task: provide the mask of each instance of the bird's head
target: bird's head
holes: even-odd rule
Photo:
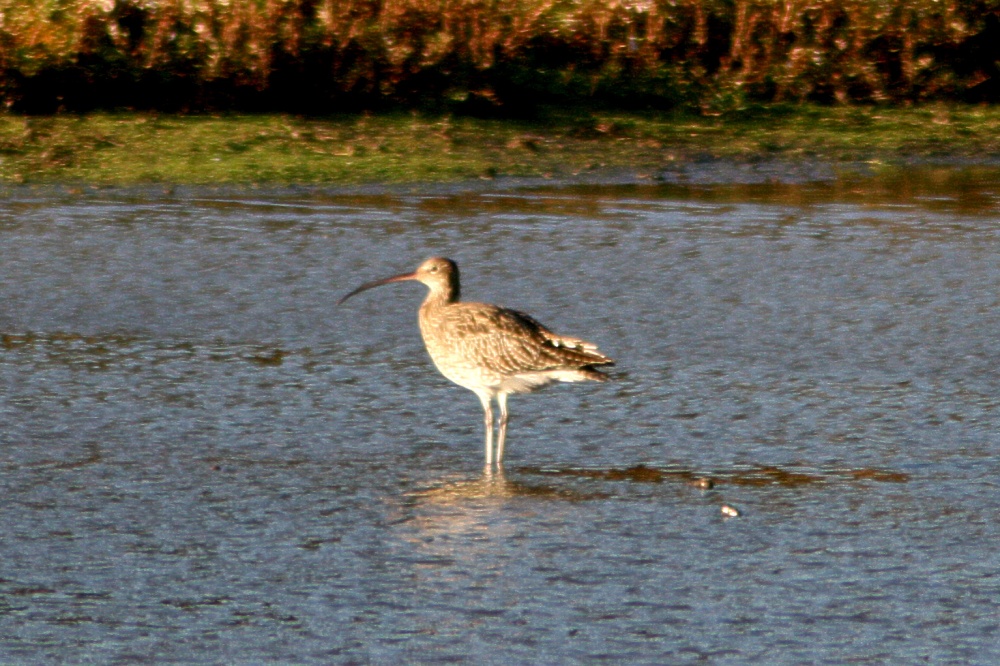
[[[452,260],[441,257],[433,257],[426,260],[412,273],[407,273],[366,283],[344,296],[337,304],[341,304],[356,294],[381,285],[404,281],[418,281],[425,285],[431,290],[431,294],[441,296],[450,302],[457,301],[459,297],[459,276],[457,264]]]

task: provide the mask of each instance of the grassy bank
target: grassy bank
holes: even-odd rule
[[[936,105],[916,108],[831,107],[769,107],[756,112],[713,117],[608,113],[551,116],[547,121],[530,123],[414,114],[306,118],[284,115],[179,116],[130,113],[29,117],[0,114],[0,183],[180,184],[295,183],[355,184],[360,183],[448,182],[505,176],[571,178],[580,174],[625,171],[643,177],[689,162],[783,160],[794,161],[907,163],[913,161],[981,161],[1000,156],[1000,108]]]

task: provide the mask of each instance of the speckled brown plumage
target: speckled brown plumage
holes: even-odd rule
[[[613,361],[599,351],[595,345],[576,338],[557,335],[529,316],[522,313],[488,304],[460,301],[460,285],[457,265],[449,259],[435,257],[425,261],[415,272],[364,284],[343,298],[341,302],[362,291],[379,285],[406,280],[418,280],[431,290],[419,310],[419,324],[426,348],[438,370],[451,381],[476,393],[483,406],[486,431],[486,464],[491,465],[493,458],[493,423],[492,400],[496,400],[500,409],[499,431],[496,449],[496,461],[502,463],[508,413],[506,403],[508,394],[528,392],[557,381],[606,381],[607,377],[598,370],[597,366],[612,365]]]

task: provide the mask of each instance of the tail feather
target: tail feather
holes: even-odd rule
[[[607,375],[592,367],[584,367],[579,370],[580,373],[585,376],[586,379],[601,382],[606,382],[610,379]],[[613,362],[609,362],[604,365],[613,365]]]
[[[554,335],[547,331],[543,331],[546,341],[553,347],[563,352],[569,352],[576,358],[587,365],[611,365],[615,362],[609,357],[600,352],[595,344],[576,338]]]

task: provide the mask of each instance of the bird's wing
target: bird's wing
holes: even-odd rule
[[[597,350],[596,345],[579,339],[555,334],[528,315],[513,310],[481,304],[467,304],[471,307],[455,307],[465,305],[461,303],[449,308],[450,324],[457,335],[455,341],[463,347],[466,353],[475,355],[497,371],[506,374],[614,364],[612,360]]]
[[[528,329],[532,329],[548,344],[555,348],[577,352],[585,355],[592,359],[591,364],[613,364],[612,360],[599,351],[595,344],[578,338],[556,334],[528,315],[514,310],[502,310],[520,322]]]

